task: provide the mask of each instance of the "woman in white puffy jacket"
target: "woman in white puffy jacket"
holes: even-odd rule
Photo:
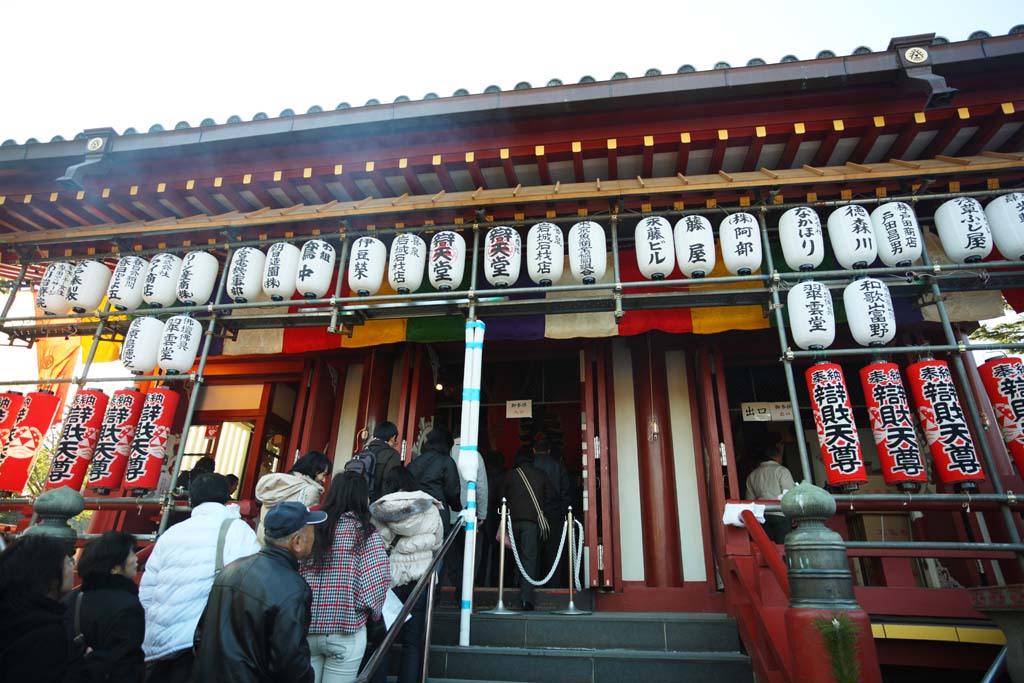
[[[389,474],[382,487],[385,494],[370,506],[372,521],[390,549],[390,562],[394,592],[404,602],[432,562],[433,555],[443,544],[442,504],[427,493],[420,491],[412,475],[403,467],[398,467]],[[411,618],[404,626],[398,640],[403,644],[398,683],[413,683],[421,680],[425,628],[426,590],[411,612]],[[384,680],[389,667],[382,664],[373,683]]]

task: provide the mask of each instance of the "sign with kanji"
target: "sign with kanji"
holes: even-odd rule
[[[147,393],[131,448],[128,464],[124,479],[124,485],[134,493],[150,491],[155,489],[159,481],[160,472],[166,456],[166,449],[179,400],[179,394],[166,388],[156,388]]]
[[[895,363],[877,362],[861,368],[860,375],[870,422],[885,482],[903,488],[916,488],[927,481],[927,475],[918,444],[911,409],[898,367]]]
[[[129,453],[143,407],[145,396],[135,388],[117,390],[109,402],[100,430],[99,439],[94,450],[93,458],[88,477],[88,488],[102,494],[106,494],[120,487],[129,458]]]
[[[992,405],[1005,443],[1009,452],[1017,466],[1019,472],[1024,472],[1024,362],[1018,357],[991,359],[979,367],[979,372]]]
[[[8,439],[16,418],[24,400],[24,395],[19,392],[6,392],[0,394],[0,452],[1,454]]]
[[[506,402],[506,418],[510,419],[525,418],[532,418],[532,400],[511,400]]]
[[[829,486],[845,489],[856,489],[860,484],[868,481],[848,390],[841,367],[833,363],[820,363],[808,369],[806,376],[818,436]]]
[[[35,460],[42,445],[43,438],[52,425],[60,404],[58,397],[51,391],[38,391],[27,394],[19,410],[7,442],[0,457],[0,490],[20,494],[24,488]]]
[[[77,392],[65,417],[61,436],[51,464],[44,489],[49,490],[67,486],[76,491],[80,489],[93,457],[109,397],[100,390],[84,389]]]
[[[935,463],[937,475],[944,484],[975,487],[974,482],[985,480],[981,463],[978,458],[970,431],[954,385],[948,364],[944,361],[930,360],[916,363],[907,367],[908,379],[915,402],[919,419]]]

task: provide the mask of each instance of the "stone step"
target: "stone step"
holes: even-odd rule
[[[646,683],[753,683],[753,674],[749,658],[736,652],[649,652],[623,649],[594,650],[578,649],[556,649],[435,646],[431,648],[429,672],[433,676],[461,681],[476,680],[534,683],[621,683],[625,681],[642,681]]]
[[[568,604],[569,593],[567,589],[545,589],[536,590],[534,601],[535,609],[541,611],[549,611],[565,609]],[[474,611],[490,609],[497,605],[498,593],[497,588],[475,588],[474,593]],[[442,587],[438,604],[443,607],[457,608],[461,602],[461,594],[456,594],[453,587]],[[589,589],[574,594],[574,603],[577,608],[583,610],[592,610],[594,603],[593,591]],[[506,608],[514,610],[520,609],[520,590],[516,588],[505,588],[503,595],[503,600]]]
[[[534,612],[518,612],[503,616],[474,613],[471,623],[471,644],[479,646],[532,648],[572,648],[595,649],[607,648],[669,652],[739,652],[740,640],[734,621],[722,614],[656,613],[623,613],[603,612],[582,616],[567,616]],[[459,612],[440,609],[435,612],[432,643],[436,645],[454,645],[458,644]]]

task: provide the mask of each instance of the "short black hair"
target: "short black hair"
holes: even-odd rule
[[[447,452],[451,449],[454,443],[450,433],[445,427],[439,426],[434,426],[426,436],[425,447],[436,447]]]
[[[232,484],[237,485],[240,481],[238,476],[232,473],[228,473],[230,474],[225,475],[225,480],[226,479],[229,485],[229,490]]]
[[[22,536],[0,554],[0,604],[11,608],[24,607],[39,599],[47,596],[62,585],[64,568],[67,558],[73,554],[74,548],[73,544],[50,536],[40,535]]]
[[[205,473],[196,477],[191,483],[189,490],[189,504],[194,508],[204,503],[211,502],[223,504],[229,500],[229,487],[225,476],[215,473]]]
[[[107,531],[99,537],[88,542],[84,548],[78,562],[78,574],[85,583],[108,574],[116,567],[124,564],[135,548],[136,540],[132,534],[119,531]]]
[[[398,466],[391,470],[386,476],[383,482],[382,491],[384,495],[401,491],[407,492],[411,492],[419,490],[418,485],[413,475],[403,466]]]
[[[293,465],[289,472],[293,474],[302,474],[315,479],[317,475],[328,472],[331,467],[331,461],[324,453],[317,451],[309,451],[308,453],[297,460]]]
[[[202,473],[212,473],[215,469],[215,460],[209,456],[203,456],[193,465],[191,472],[195,475]]]
[[[393,422],[387,421],[383,421],[374,428],[373,433],[373,437],[383,441],[387,441],[398,435],[398,428]]]
[[[533,447],[533,451],[535,454],[546,453],[550,453],[550,447],[549,442],[544,439],[539,439],[534,442]]]

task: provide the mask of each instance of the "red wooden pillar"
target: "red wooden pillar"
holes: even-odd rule
[[[373,347],[364,357],[362,381],[356,435],[357,441],[362,437],[364,429],[367,437],[372,435],[373,427],[386,420],[397,420],[398,416],[388,416],[387,412],[390,396],[393,365],[393,355]],[[362,443],[353,444],[353,453]]]
[[[667,400],[667,385],[663,350],[652,349],[648,337],[634,338],[631,346],[636,412],[636,428],[640,484],[645,576],[648,587],[669,587],[682,585],[681,553],[669,415]]]

